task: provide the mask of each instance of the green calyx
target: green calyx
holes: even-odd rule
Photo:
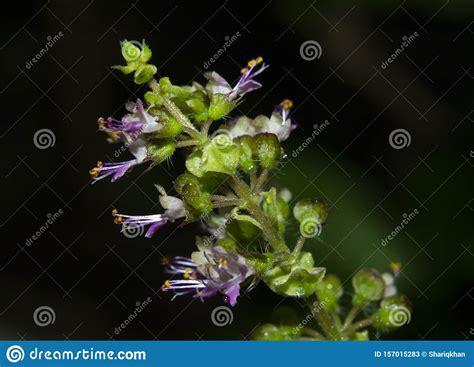
[[[380,300],[383,296],[385,288],[385,283],[382,277],[379,272],[373,269],[363,269],[356,273],[352,279],[352,284],[354,289],[353,304],[360,308],[364,308],[371,302]]]
[[[143,84],[152,80],[157,71],[156,66],[147,63],[150,59],[152,55],[151,49],[148,46],[144,40],[140,43],[136,41],[129,41],[125,40],[121,42],[121,47],[122,55],[127,65],[116,65],[111,68],[122,71],[125,75],[134,72],[134,80],[136,84]]]
[[[275,292],[281,295],[299,297],[308,297],[316,291],[319,283],[325,275],[325,268],[318,267],[314,267],[314,262],[311,253],[303,252],[296,259],[289,255],[277,265],[273,267],[264,274],[263,279],[268,286]]]
[[[333,275],[327,275],[317,286],[316,293],[318,297],[324,305],[325,309],[330,312],[333,312],[337,310],[339,298],[342,296],[343,292],[341,282],[339,278]]]
[[[408,299],[402,295],[395,295],[386,298],[381,301],[379,310],[372,317],[373,322],[372,325],[377,329],[383,331],[387,331],[398,328],[409,323],[411,319],[411,308]]]
[[[186,168],[197,177],[202,177],[209,172],[216,172],[231,175],[235,175],[237,169],[239,164],[239,147],[230,140],[222,139],[223,133],[222,136],[216,135],[213,139],[209,141],[201,148],[196,148],[194,152],[186,159]]]
[[[161,163],[172,156],[176,149],[176,144],[173,140],[169,139],[165,139],[163,140],[154,140],[147,145],[147,155],[157,164]]]
[[[265,213],[270,216],[274,223],[277,223],[278,229],[280,233],[284,233],[286,225],[286,221],[289,216],[289,206],[282,198],[277,196],[277,192],[275,188],[272,188],[270,191],[261,193],[262,201],[262,207]]]
[[[178,176],[174,184],[175,190],[181,195],[185,203],[185,208],[188,220],[195,220],[211,212],[212,208],[211,194],[209,192],[205,191],[199,179],[191,174],[186,173]]]
[[[230,101],[227,95],[221,94],[212,95],[209,107],[208,112],[209,117],[214,120],[218,120],[226,116],[234,109],[236,105],[236,101]]]
[[[282,151],[279,140],[275,134],[267,133],[262,133],[255,135],[255,142],[256,150],[255,154],[260,163],[260,167],[267,169],[272,170],[276,165],[282,156]]]

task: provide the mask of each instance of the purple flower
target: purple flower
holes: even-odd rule
[[[148,158],[145,140],[141,139],[137,139],[128,146],[128,148],[135,157],[135,159],[119,162],[102,163],[101,161],[98,161],[97,166],[93,168],[89,171],[90,177],[94,180],[93,183],[102,179],[109,176],[112,176],[111,182],[115,182],[116,180],[120,178],[131,168],[135,166],[146,162]]]
[[[265,70],[268,66],[263,63],[262,57],[259,57],[248,62],[248,67],[241,69],[241,76],[237,84],[233,87],[221,76],[216,72],[209,72],[205,74],[206,77],[209,81],[207,87],[208,93],[212,95],[217,94],[223,94],[228,96],[229,100],[233,100],[261,87],[263,86],[258,82],[253,79]],[[261,65],[257,70],[256,68],[260,63]]]
[[[179,256],[165,261],[167,273],[183,275],[183,279],[171,279],[166,281],[161,289],[164,291],[173,291],[176,296],[189,293],[195,293],[194,297],[203,300],[216,294],[220,293],[224,295],[224,301],[232,306],[237,303],[237,299],[240,294],[240,285],[249,277],[255,273],[245,258],[237,254],[230,253],[220,246],[209,249],[205,249],[192,253],[192,259]]]
[[[185,214],[183,202],[178,198],[172,196],[168,196],[162,187],[157,185],[157,188],[161,195],[159,199],[162,207],[166,210],[161,214],[135,216],[120,214],[115,208],[112,212],[114,219],[114,223],[122,225],[122,232],[127,233],[127,230],[133,229],[136,234],[136,229],[147,228],[145,235],[145,237],[150,238],[155,234],[155,232],[169,221],[173,222],[177,219],[185,217]]]
[[[136,139],[143,133],[150,133],[159,130],[163,125],[159,122],[145,110],[141,100],[137,99],[137,103],[131,102],[126,103],[126,108],[130,113],[126,114],[121,120],[114,119],[110,117],[107,119],[99,118],[98,122],[99,130],[107,132],[113,141],[120,140],[120,136],[123,134],[126,141],[130,141],[130,139]]]

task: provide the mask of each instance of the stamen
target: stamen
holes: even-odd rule
[[[192,273],[190,268],[186,268],[184,273],[183,276],[186,279],[190,279],[191,277],[191,273]]]
[[[255,59],[253,59],[248,62],[248,67],[250,68],[254,67],[257,63]]]
[[[244,74],[248,72],[248,69],[246,68],[242,68],[240,72],[242,73],[240,74]]]
[[[103,129],[104,128],[106,127],[104,118],[102,117],[100,117],[97,121],[97,122],[99,126],[99,128]]]
[[[162,286],[162,290],[165,291],[171,286],[171,284],[170,280],[166,280]]]
[[[263,59],[260,55],[258,58],[257,56],[256,63],[259,64],[263,62]]]
[[[164,256],[163,257],[161,263],[162,265],[166,265],[169,264],[170,259],[168,257]]]
[[[221,258],[218,260],[219,266],[226,266],[227,264],[227,260],[222,258]]]
[[[287,99],[285,99],[285,100],[281,102],[282,109],[283,108],[288,110],[291,109],[293,106],[293,102],[291,100]]]
[[[118,211],[115,209],[112,210],[112,214],[114,217],[114,223],[117,224],[121,224],[123,223],[123,219],[122,215],[118,214]]]

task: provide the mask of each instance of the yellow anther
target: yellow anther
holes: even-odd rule
[[[163,265],[167,265],[169,262],[169,258],[165,256],[164,255],[161,261],[162,266]]]
[[[395,272],[399,272],[401,268],[401,263],[399,262],[392,262],[390,265],[391,270],[395,273]]]
[[[242,73],[240,74],[244,74],[249,70],[247,68],[242,68],[240,72]]]
[[[97,121],[98,124],[100,128],[104,128],[105,126],[105,121],[103,117],[100,117]]]
[[[112,214],[114,217],[114,223],[117,224],[122,224],[123,222],[123,217],[120,215],[119,215],[117,210],[115,209],[112,210]]]
[[[249,68],[254,67],[257,63],[258,62],[254,59],[253,59],[248,62],[248,66]]]
[[[285,99],[281,104],[284,109],[288,109],[287,110],[292,108],[293,106],[293,102],[291,100],[287,99]]]
[[[98,177],[99,173],[99,171],[96,167],[90,170],[89,171],[90,176],[91,178],[95,178]]]
[[[227,261],[226,259],[220,258],[218,261],[219,265],[221,266],[225,266],[227,265]]]
[[[186,268],[184,273],[183,276],[185,279],[189,279],[191,276],[191,270],[190,268]]]
[[[263,62],[263,59],[260,55],[258,58],[257,56],[256,63],[259,64]]]
[[[171,285],[171,284],[170,280],[166,280],[163,285],[164,290],[165,289],[170,287]]]
[[[103,163],[100,161],[98,161],[97,164],[97,168],[102,168],[103,167]]]

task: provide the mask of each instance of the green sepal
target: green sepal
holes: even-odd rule
[[[338,299],[342,296],[343,292],[341,282],[339,278],[333,275],[327,275],[318,285],[316,291],[317,296],[321,301],[324,305],[325,309],[330,312],[336,311],[338,306]]]
[[[385,283],[382,277],[379,272],[374,269],[362,269],[354,275],[352,279],[352,283],[354,290],[354,294],[352,302],[356,306],[360,308],[364,308],[371,302],[380,300],[383,296],[385,288]]]
[[[227,95],[221,94],[214,94],[211,98],[208,113],[209,117],[214,120],[218,120],[226,116],[235,108],[236,104],[235,102],[228,99]]]
[[[239,165],[242,170],[246,173],[257,172],[258,165],[254,158],[257,148],[256,150],[255,140],[253,136],[247,135],[243,135],[239,137],[234,139],[234,141],[239,147],[240,152]]]
[[[318,284],[324,276],[325,272],[325,268],[318,267],[314,267],[314,262],[311,253],[303,252],[296,259],[291,257],[287,259],[265,273],[264,278],[265,283],[275,292],[281,295],[287,296],[304,297],[308,297],[316,291]]]
[[[217,141],[218,137],[216,136],[213,140],[209,142],[200,149],[196,149],[188,158],[186,161],[186,166],[188,170],[196,176],[201,177],[208,172],[216,172],[230,175],[234,175],[239,163],[239,149],[234,143],[227,146],[220,145]]]
[[[327,219],[328,214],[328,210],[326,205],[322,202],[316,199],[305,198],[299,201],[294,205],[293,212],[294,216],[300,223],[306,220],[312,220],[316,223],[320,225],[324,224]]]
[[[118,65],[114,65],[110,68],[115,69],[120,71],[124,74],[127,75],[135,71],[137,66],[133,64],[131,65],[124,65],[126,66]]]
[[[276,188],[272,188],[270,191],[261,193],[262,199],[263,197],[262,206],[263,210],[278,224],[278,228],[280,233],[284,233],[285,229],[285,223],[289,216],[289,208],[287,203],[281,198],[277,196]]]
[[[256,135],[255,134],[256,156],[260,163],[260,167],[267,169],[272,170],[276,165],[282,156],[282,151],[279,140],[275,134],[267,133],[261,133]]]
[[[145,65],[140,65],[136,70],[134,76],[134,82],[137,84],[144,84],[150,82],[153,78],[155,73],[156,75],[157,71],[157,70],[156,66],[149,64],[143,64]]]
[[[387,331],[395,329],[409,323],[411,318],[411,309],[409,299],[403,295],[395,295],[383,299],[380,304],[380,308],[372,317],[373,322],[372,325],[377,329],[383,331]]]
[[[147,145],[147,154],[153,161],[157,163],[161,163],[167,159],[172,156],[176,149],[176,143],[170,139],[164,140],[154,140]]]

